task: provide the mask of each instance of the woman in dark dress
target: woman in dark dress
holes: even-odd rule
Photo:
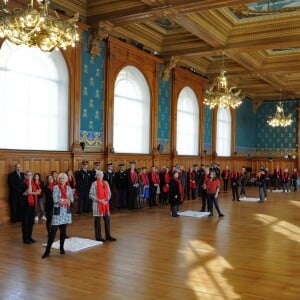
[[[45,203],[46,223],[46,227],[48,234],[48,238],[51,231],[51,225],[53,213],[53,194],[54,182],[53,177],[52,175],[48,175],[46,178],[46,183],[44,187],[45,199]]]

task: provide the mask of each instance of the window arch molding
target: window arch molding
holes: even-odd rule
[[[127,65],[119,71],[114,84],[113,118],[113,146],[114,152],[121,153],[129,153],[148,154],[150,153],[151,137],[151,96],[149,83],[140,69],[132,65]]]

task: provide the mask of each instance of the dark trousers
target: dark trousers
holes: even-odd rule
[[[130,188],[129,186],[128,195],[128,209],[131,210],[136,208],[137,196],[137,187],[131,186]]]
[[[22,221],[21,211],[21,207],[22,197],[24,196],[17,194],[19,193],[11,193],[10,198],[10,211],[11,221],[13,222],[17,222]]]
[[[48,238],[47,246],[46,247],[46,251],[50,253],[50,250],[55,238],[57,230],[60,229],[60,249],[63,250],[64,248],[64,244],[66,237],[66,232],[67,224],[63,224],[59,225],[52,225],[51,228],[50,234]]]
[[[201,192],[202,206],[201,211],[205,211],[207,206],[207,193],[205,189],[201,188]]]
[[[78,192],[79,196],[78,203],[78,211],[79,213],[84,212],[89,212],[90,208],[90,207],[89,190],[79,190]]]
[[[224,192],[226,192],[227,194],[228,188],[228,182],[229,180],[228,179],[224,179],[223,181],[224,185]]]
[[[209,194],[207,195],[208,203],[208,210],[212,216],[213,214],[213,207],[214,205],[219,215],[221,214],[221,212],[219,208],[218,201],[218,200],[215,196],[214,194]]]
[[[95,235],[95,239],[98,240],[102,239],[101,228],[100,216],[95,216],[94,219],[94,225]],[[110,216],[106,215],[108,216],[103,216],[104,223],[105,229],[105,235],[106,239],[109,239],[111,237],[110,230]]]
[[[117,195],[118,193],[118,208],[123,208],[127,207],[126,198],[126,191],[124,190],[118,190]]]
[[[238,191],[238,187],[239,186],[235,185],[233,186],[232,187],[232,192],[233,200],[232,198],[233,201],[238,200],[239,200]]]
[[[48,234],[48,238],[49,238],[51,231],[52,224],[53,210],[46,210],[46,219],[47,217],[46,223],[46,227]]]
[[[31,240],[32,238],[32,234],[34,222],[35,214],[35,208],[36,207],[27,205],[23,207],[22,216],[22,230],[23,242],[27,242]]]
[[[190,194],[193,201],[194,199],[195,201],[197,193],[195,192],[197,191],[196,188],[188,188],[188,200],[190,200]]]
[[[242,195],[245,195],[246,182],[243,182],[241,183],[240,196]]]
[[[157,205],[156,203],[156,199],[157,187],[152,185],[151,187],[150,185],[150,195],[149,202],[149,206],[153,206]]]

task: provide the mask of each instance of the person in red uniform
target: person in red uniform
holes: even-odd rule
[[[228,166],[227,165],[223,171],[222,170],[221,176],[223,180],[224,188],[224,193],[228,193],[228,184],[230,176],[230,171]]]
[[[218,213],[219,217],[223,217],[225,215],[221,213],[218,203],[218,194],[220,190],[220,181],[216,176],[216,175],[215,171],[210,171],[209,176],[210,177],[206,180],[205,185],[207,194],[208,204],[208,209],[210,213],[209,216],[213,216],[213,207],[214,205]]]
[[[159,185],[159,175],[156,171],[156,167],[154,166],[151,167],[151,171],[148,175],[149,181],[150,195],[149,202],[149,206],[157,206],[156,199],[157,190]]]

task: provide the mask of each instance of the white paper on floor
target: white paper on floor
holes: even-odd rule
[[[195,211],[185,211],[183,212],[179,212],[177,213],[181,216],[195,217],[199,218],[207,216],[211,213],[207,212],[203,212]]]
[[[271,191],[276,193],[277,192],[283,192],[283,190],[282,189],[278,190],[279,189],[275,190],[273,190]]]
[[[243,197],[239,198],[240,201],[251,202],[257,202],[261,199],[257,198]]]
[[[75,252],[92,247],[102,245],[103,243],[104,242],[94,240],[76,237],[72,237],[65,240],[64,246],[64,250],[67,251],[71,252]],[[60,249],[60,241],[58,240],[52,244],[52,248],[55,249]]]

